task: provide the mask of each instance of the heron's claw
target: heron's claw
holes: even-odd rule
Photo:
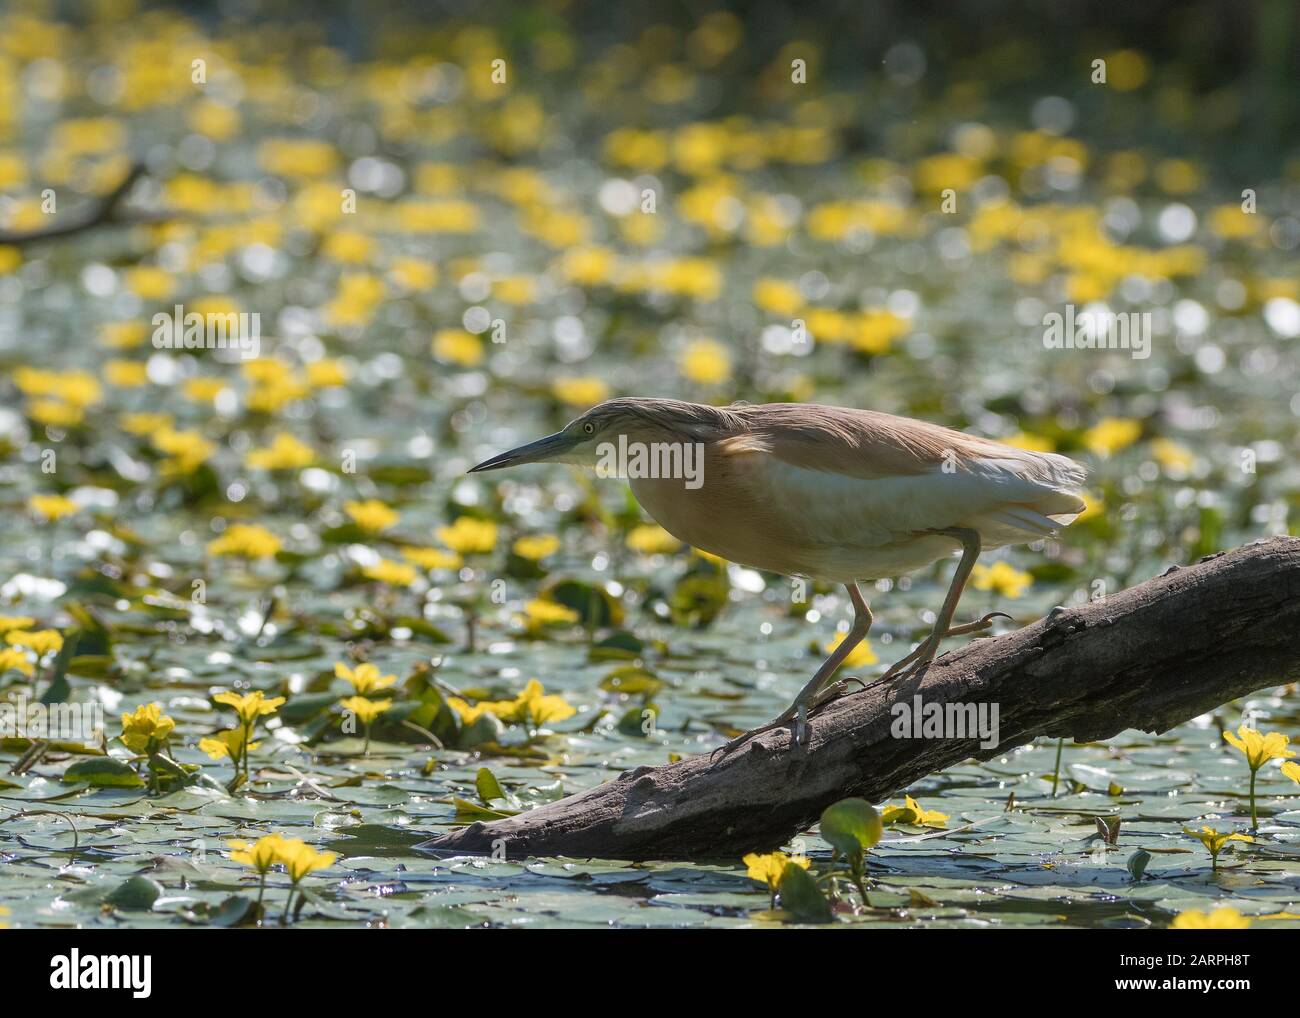
[[[994,611],[985,615],[977,621],[948,629],[944,636],[955,636],[981,632],[991,628],[994,619],[999,617],[1014,621],[1011,616],[1004,612]]]
[[[793,705],[772,721],[739,735],[713,751],[710,755],[711,760],[722,754],[724,758],[746,741],[764,732],[791,725],[792,730],[791,741],[792,745],[805,745],[809,738],[809,727],[807,723],[807,706],[798,701]]]
[[[860,691],[866,689],[869,684],[856,677],[847,677],[833,683],[818,693],[813,702],[811,710],[815,711],[823,705],[849,693],[848,684],[856,683]]]
[[[932,633],[913,651],[890,667],[877,681],[883,681],[891,678],[908,676],[925,668],[937,655],[942,639],[952,636],[967,635],[988,630],[993,624],[993,619],[1000,617],[1012,620],[1012,616],[1000,611],[992,611],[976,621],[951,628],[941,635]]]

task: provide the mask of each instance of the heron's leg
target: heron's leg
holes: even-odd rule
[[[986,614],[979,620],[950,628],[943,634],[944,638],[982,632],[990,628],[993,624],[992,620],[997,617],[1012,618],[1005,613],[997,611]],[[896,674],[914,662],[922,653],[926,646],[925,640],[912,651],[893,665],[890,670],[871,683],[872,685]]]
[[[727,754],[737,745],[756,734],[794,722],[794,742],[807,742],[807,713],[816,704],[823,688],[849,655],[865,638],[874,619],[868,605],[856,583],[852,581],[846,585],[855,613],[853,625],[842,642],[838,645],[796,697],[792,705],[770,722],[732,740],[713,752]]]
[[[978,532],[967,528],[947,528],[933,532],[956,538],[962,543],[963,552],[935,625],[931,633],[916,650],[892,666],[880,677],[880,682],[900,673],[905,668],[910,670],[923,666],[933,660],[944,637],[951,634],[950,626],[963,590],[982,548]],[[975,631],[964,627],[957,627],[962,631]],[[980,623],[990,620],[987,615]]]

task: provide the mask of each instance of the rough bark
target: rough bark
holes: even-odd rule
[[[1215,555],[1089,604],[1060,609],[1019,631],[973,642],[936,660],[923,674],[844,696],[813,714],[809,744],[791,747],[789,728],[760,733],[716,761],[704,754],[662,767],[639,767],[599,786],[509,819],[461,827],[421,845],[440,854],[488,853],[499,842],[509,857],[548,855],[629,859],[709,859],[777,847],[815,823],[824,807],[848,795],[880,801],[929,774],[969,758],[988,759],[1043,736],[1100,741],[1132,727],[1157,734],[1257,689],[1300,680],[1300,539],[1279,537]],[[1001,741],[995,748],[981,749],[978,738],[902,739],[891,736],[891,705],[918,695],[927,703],[998,703]]]

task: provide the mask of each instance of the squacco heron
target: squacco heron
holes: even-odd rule
[[[964,587],[981,551],[1046,538],[1083,511],[1084,467],[1061,455],[1028,451],[917,420],[872,411],[804,404],[710,406],[658,398],[618,398],[599,404],[555,434],[488,459],[470,472],[495,470],[528,463],[612,464],[611,454],[621,449],[631,490],[647,513],[673,536],[694,547],[751,568],[844,584],[854,608],[853,626],[784,713],[755,732],[793,723],[793,743],[807,741],[809,713],[847,688],[831,678],[872,626],[872,614],[858,582],[903,575],[960,551],[960,559],[931,634],[876,681],[923,669],[935,658],[943,638],[989,628],[992,616],[955,628],[952,623]]]

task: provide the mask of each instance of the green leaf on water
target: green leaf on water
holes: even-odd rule
[[[629,708],[620,718],[617,724],[617,728],[620,733],[634,737],[644,737],[650,734],[654,729],[649,723],[653,721],[657,721],[658,709],[652,704],[647,703]]]
[[[786,865],[781,877],[778,888],[781,905],[799,921],[811,923],[826,923],[832,921],[833,916],[829,905],[813,877],[800,866],[792,863]]]
[[[154,903],[163,893],[163,887],[155,881],[139,875],[129,878],[106,896],[105,903],[125,911],[146,911],[152,909]]]
[[[1126,867],[1130,875],[1135,882],[1141,880],[1146,868],[1152,857],[1151,853],[1143,849],[1139,849],[1130,856],[1126,863]]]
[[[510,810],[498,810],[483,806],[459,797],[453,797],[452,801],[456,809],[455,818],[455,823],[468,823],[501,819],[516,815],[520,811]]]
[[[85,782],[94,787],[117,788],[143,787],[144,782],[132,766],[115,758],[105,756],[74,762],[63,772],[62,781],[69,783]]]
[[[629,665],[613,669],[599,683],[601,689],[613,693],[620,693],[632,696],[651,697],[664,687],[665,683],[644,668]]]
[[[477,792],[482,803],[489,807],[494,800],[500,799],[504,800],[508,798],[498,780],[490,769],[482,766],[477,772],[475,782]]]
[[[840,801],[827,808],[821,816],[820,828],[822,837],[838,852],[847,856],[860,852],[867,852],[879,842],[883,832],[883,824],[877,811],[867,801],[857,798],[849,798]]]
[[[619,625],[623,617],[623,611],[618,601],[609,594],[602,585],[569,579],[555,582],[543,588],[538,596],[556,602],[577,612],[583,625],[593,629]]]
[[[593,661],[600,660],[633,659],[640,656],[644,650],[644,642],[627,630],[618,630],[591,646],[588,657]]]

